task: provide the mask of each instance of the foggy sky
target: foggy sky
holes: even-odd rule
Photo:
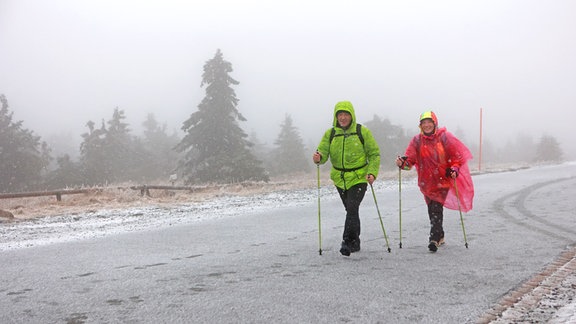
[[[485,138],[498,145],[514,140],[518,134],[530,135],[537,141],[543,134],[556,137],[566,153],[575,157],[575,145],[571,143],[570,127],[575,116],[576,96],[576,2],[568,0],[550,1],[427,1],[238,1],[228,0],[187,1],[165,0],[152,1],[106,0],[0,0],[0,94],[6,95],[16,120],[23,120],[25,127],[44,137],[54,133],[68,133],[80,142],[87,121],[109,120],[115,107],[125,111],[127,120],[136,135],[147,113],[154,113],[160,123],[166,122],[170,130],[178,130],[204,97],[205,89],[200,87],[203,65],[220,49],[235,70],[230,75],[241,83],[234,87],[239,101],[238,110],[249,120],[240,124],[247,133],[255,132],[263,143],[272,144],[285,115],[289,113],[306,141],[316,143],[331,123],[334,104],[341,100],[350,100],[354,104],[359,123],[369,121],[376,114],[417,133],[418,114],[432,108],[438,115],[441,124],[450,130],[463,129],[468,140],[473,141],[479,138],[479,114],[482,107]]]

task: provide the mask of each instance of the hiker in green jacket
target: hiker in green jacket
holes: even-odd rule
[[[313,155],[313,162],[317,164],[323,164],[330,160],[332,166],[330,176],[337,189],[346,211],[346,217],[343,235],[343,240],[340,251],[342,255],[348,256],[352,253],[360,250],[360,228],[359,207],[367,189],[367,183],[372,184],[378,175],[380,163],[380,151],[378,145],[368,128],[357,123],[353,106],[349,101],[342,101],[335,104],[333,126],[325,132],[316,151]]]

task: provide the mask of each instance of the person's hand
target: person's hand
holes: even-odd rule
[[[452,178],[452,179],[456,179],[459,173],[459,168],[454,166],[453,167],[447,168],[446,171],[446,176]]]
[[[374,175],[370,174],[369,173],[366,177],[367,180],[370,185],[372,185],[375,180],[375,179]]]
[[[403,168],[404,168],[407,163],[407,157],[405,156],[397,156],[396,163],[397,166],[402,169]]]
[[[319,164],[321,160],[322,156],[317,150],[313,155],[313,161],[315,164]]]

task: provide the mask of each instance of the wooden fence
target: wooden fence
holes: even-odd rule
[[[140,190],[140,193],[143,197],[143,195],[150,196],[150,191],[148,191],[154,189],[157,190],[187,190],[191,192],[207,188],[208,187],[202,187],[180,186],[176,186],[156,185],[143,185],[139,186],[134,186],[130,187],[130,189],[135,190]]]
[[[50,191],[30,192],[10,193],[0,194],[0,199],[20,198],[29,197],[52,196],[56,196],[57,201],[61,201],[63,195],[75,194],[88,193],[101,191],[104,190],[100,188],[96,189],[70,189]]]
[[[57,201],[61,201],[63,195],[80,194],[84,194],[104,191],[104,188],[92,188],[88,189],[67,189],[48,191],[30,192],[8,193],[0,194],[0,199],[20,198],[31,197],[52,196],[56,197]],[[155,185],[143,185],[139,186],[132,186],[128,188],[134,190],[139,190],[141,195],[150,196],[150,190],[154,189],[159,190],[187,190],[192,192],[208,188],[206,187],[176,186]],[[117,188],[120,189],[129,189],[127,188]]]
[[[235,186],[239,185],[243,187],[252,187],[256,186],[258,187],[262,186],[262,182],[242,182],[242,183],[202,185],[190,186],[158,185],[142,185],[126,187],[115,187],[115,189],[126,190],[130,189],[140,191],[141,196],[145,195],[150,197],[150,190],[186,190],[192,193],[224,188],[228,186]],[[29,197],[52,196],[56,197],[57,201],[61,201],[63,195],[97,193],[102,192],[108,188],[103,187],[99,187],[95,188],[75,189],[65,189],[48,191],[9,193],[0,193],[0,199],[21,198]],[[275,185],[281,185],[285,183],[278,183]]]

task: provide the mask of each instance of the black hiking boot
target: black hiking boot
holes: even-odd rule
[[[349,246],[347,242],[343,241],[341,246],[340,253],[345,256],[350,256],[351,252],[351,248]]]
[[[357,252],[360,251],[360,239],[358,239],[351,241],[349,244],[350,249],[351,253]]]
[[[430,252],[436,252],[438,250],[438,246],[439,246],[438,242],[437,242],[433,240],[432,239],[429,243],[428,248]]]

